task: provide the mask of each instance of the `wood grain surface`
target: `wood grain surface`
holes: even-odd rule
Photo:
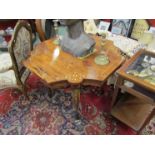
[[[100,37],[95,36],[94,38],[96,42],[96,43],[93,54],[83,59],[82,59],[75,57],[68,53],[61,50],[61,49],[58,45],[54,44],[54,38],[53,40],[51,39],[43,42],[37,45],[35,49],[30,53],[32,53],[30,57],[25,61],[23,62],[24,64],[29,70],[37,75],[48,84],[51,84],[59,82],[66,81],[70,83],[71,84],[76,84],[87,83],[97,81],[100,83],[102,83],[122,64],[124,60],[120,53],[119,49],[113,45],[114,44],[110,41],[106,41],[104,42],[104,46],[101,46],[101,42],[102,42]],[[97,65],[94,61],[95,57],[103,52],[104,51],[109,58],[110,62],[109,64],[105,65]]]

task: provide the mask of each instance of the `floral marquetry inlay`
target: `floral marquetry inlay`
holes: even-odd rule
[[[67,80],[71,83],[81,83],[83,81],[84,77],[85,76],[77,72],[73,72],[71,75],[67,76],[66,75]]]

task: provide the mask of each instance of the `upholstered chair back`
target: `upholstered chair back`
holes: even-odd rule
[[[10,52],[13,63],[14,71],[15,69],[16,78],[24,83],[29,74],[28,70],[24,67],[23,62],[26,58],[27,59],[30,54],[30,53],[32,50],[32,32],[30,24],[29,24],[25,21],[18,21],[14,29],[14,33],[12,38],[10,42],[9,48],[9,52]]]

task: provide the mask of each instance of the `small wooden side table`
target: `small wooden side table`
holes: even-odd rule
[[[112,107],[111,113],[112,115],[113,116],[119,120],[132,128],[136,131],[141,131],[141,130],[149,120],[153,113],[155,106],[155,83],[151,83],[147,81],[144,77],[139,77],[139,75],[135,75],[129,74],[128,70],[134,68],[134,69],[138,66],[141,71],[142,60],[144,61],[145,56],[149,56],[149,57],[154,59],[155,58],[155,54],[144,50],[142,50],[137,53],[130,59],[117,71],[118,75],[113,97],[111,105]],[[120,90],[127,92],[129,94],[127,99],[118,99],[119,94]],[[123,83],[126,81],[132,82],[133,86],[127,86]],[[155,74],[153,74],[153,79],[155,75]]]

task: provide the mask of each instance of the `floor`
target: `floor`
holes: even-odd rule
[[[111,108],[109,107],[113,91],[111,87],[104,85],[103,88],[91,87],[82,87],[81,94],[80,105],[79,112],[81,118],[77,119],[77,112],[73,110],[72,106],[72,102],[71,89],[67,88],[62,90],[55,90],[52,95],[48,88],[44,86],[36,76],[31,75],[27,81],[28,88],[28,92],[30,100],[25,99],[25,97],[20,93],[10,89],[11,90],[0,91],[0,134],[9,135],[9,134],[13,135],[50,135],[48,134],[55,135],[74,135],[72,134],[79,135],[133,135],[137,134],[135,131],[128,127],[111,116],[109,112]],[[155,134],[155,116],[143,130],[140,134]]]

